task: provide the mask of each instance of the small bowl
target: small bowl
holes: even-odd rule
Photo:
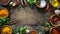
[[[58,0],[50,0],[50,4],[54,7],[56,8],[60,5],[59,4]]]
[[[7,4],[11,1],[9,0],[0,0],[0,4],[3,5],[9,5]]]
[[[7,27],[11,30],[7,30],[9,31],[9,34],[12,34],[12,30],[11,26],[7,25],[4,25],[1,29],[1,34],[3,34],[7,32],[8,33],[6,29],[6,32],[3,32],[3,29]]]
[[[56,34],[60,34],[60,29],[57,27],[59,26],[55,27],[52,27],[49,32],[49,34],[54,34],[52,33]],[[54,32],[54,30],[55,30],[55,31]],[[58,33],[55,33],[56,32]]]
[[[36,0],[36,5],[38,8],[45,8],[47,11],[49,7],[49,4],[45,0]],[[38,4],[38,2],[40,3]],[[39,1],[40,1],[40,2]],[[41,4],[40,4],[41,3]]]
[[[60,25],[60,24],[56,23],[59,21],[60,21],[60,17],[57,15],[52,15],[50,18],[50,22],[52,26],[56,26]]]
[[[40,0],[36,0],[36,6],[40,8],[44,8],[46,5],[46,1],[42,0],[44,1]],[[39,4],[38,5],[38,3],[39,3]]]

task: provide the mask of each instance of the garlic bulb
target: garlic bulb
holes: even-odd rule
[[[60,10],[55,10],[55,14],[58,15],[60,14]]]

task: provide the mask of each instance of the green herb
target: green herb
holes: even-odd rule
[[[12,23],[10,22],[12,22],[9,18],[5,17],[1,18],[0,19],[0,27],[2,27],[4,25],[12,25]]]
[[[26,31],[26,25],[25,27],[21,27],[20,30],[20,34],[24,34]]]
[[[46,22],[45,21],[45,26],[50,27],[50,23]]]
[[[34,3],[35,5],[36,0],[27,0],[27,1],[30,5],[30,7],[33,7]]]

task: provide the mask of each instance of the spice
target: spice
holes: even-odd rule
[[[51,31],[51,34],[60,34],[60,32],[57,28],[53,28]]]
[[[2,8],[0,11],[0,18],[4,17],[4,16],[8,17],[9,13],[8,15],[8,10],[6,8]]]
[[[37,34],[36,31],[32,30],[30,34]]]
[[[6,25],[4,26],[3,26],[1,30],[1,34],[7,34],[5,33],[9,34],[12,34],[12,28],[10,26]]]
[[[51,0],[51,5],[54,7],[58,7],[58,0]]]
[[[59,20],[60,22],[60,17],[57,15],[52,15],[50,18],[50,23],[54,26],[60,25],[58,23]]]

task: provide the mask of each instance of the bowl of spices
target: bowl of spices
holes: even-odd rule
[[[60,5],[59,4],[58,0],[50,0],[50,4],[54,7],[56,8]]]
[[[1,34],[12,34],[12,30],[11,26],[7,25],[4,25],[1,29]]]
[[[11,0],[0,0],[0,4],[3,5],[8,5],[10,1]]]
[[[60,25],[60,17],[57,15],[52,15],[50,18],[50,22],[52,26],[56,26]]]
[[[59,27],[52,27],[49,32],[49,34],[60,34],[60,30]]]
[[[45,8],[47,10],[49,6],[49,4],[44,0],[36,0],[36,6],[39,8]]]

